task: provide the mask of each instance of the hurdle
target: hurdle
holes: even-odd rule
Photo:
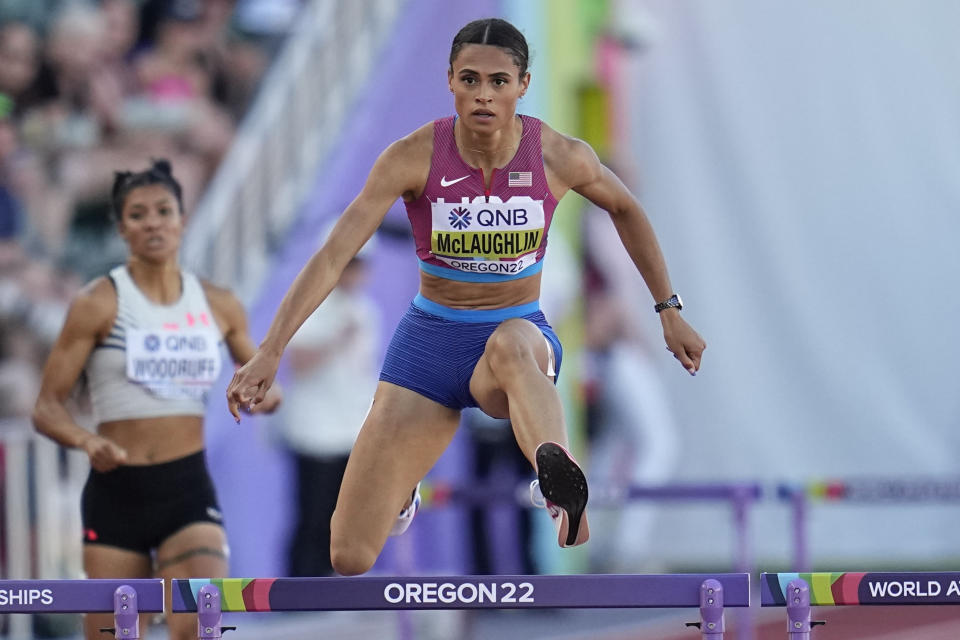
[[[0,580],[0,614],[15,613],[113,613],[115,627],[106,631],[114,632],[115,638],[127,640],[140,638],[139,627],[139,613],[162,613],[164,608],[163,579],[84,579],[80,580]]]
[[[172,612],[177,613],[197,613],[200,621],[198,640],[221,638],[222,612],[484,609],[611,608],[699,608],[701,620],[687,624],[699,628],[702,640],[722,640],[724,632],[724,607],[750,607],[750,579],[747,573],[723,574],[627,575],[602,575],[596,574],[564,575],[464,576],[268,578],[178,579],[172,581]]]
[[[790,504],[792,522],[793,568],[799,571],[809,571],[810,565],[807,520],[810,505],[815,502],[835,504],[839,502],[880,505],[887,504],[960,503],[960,478],[956,477],[914,478],[857,478],[818,480],[805,483],[782,483],[777,486],[777,498]]]
[[[606,508],[619,507],[630,501],[726,502],[731,506],[735,543],[733,567],[734,572],[750,572],[754,569],[749,534],[749,510],[763,495],[763,488],[759,483],[751,482],[728,483],[675,483],[651,485],[609,486],[590,486],[590,508]],[[523,483],[513,486],[481,485],[462,485],[426,480],[421,483],[422,507],[427,509],[463,505],[515,502],[518,506],[533,508],[529,496],[529,484]]]
[[[908,605],[960,605],[960,572],[814,572],[810,573],[762,573],[760,581],[761,607],[786,607],[788,616],[787,626],[788,640],[809,640],[812,627],[825,623],[811,620],[811,606]],[[870,631],[877,633],[885,630],[879,627]]]

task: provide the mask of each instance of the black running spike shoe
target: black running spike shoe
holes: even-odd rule
[[[558,531],[558,544],[562,547],[576,546],[587,541],[589,537],[589,529],[586,518],[585,511],[588,498],[588,490],[585,476],[577,463],[565,448],[555,442],[544,442],[537,448],[536,456],[539,491],[543,496],[546,508],[553,519]],[[532,484],[531,489],[532,497],[536,490]]]

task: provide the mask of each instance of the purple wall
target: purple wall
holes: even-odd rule
[[[458,29],[470,20],[497,14],[498,0],[475,0],[467,6],[438,0],[411,0],[406,6],[360,101],[354,107],[305,207],[277,259],[260,298],[250,310],[251,333],[257,342],[264,334],[283,295],[315,248],[323,226],[342,211],[359,191],[376,157],[389,143],[433,119],[451,114],[453,107],[446,80],[450,42]],[[208,458],[225,515],[232,552],[231,574],[244,577],[277,576],[284,574],[286,539],[293,496],[285,455],[270,442],[270,417],[246,418],[236,426],[221,402],[213,402],[207,420]],[[466,564],[462,514],[450,508],[442,512],[420,514],[417,524],[402,539],[390,540],[376,569],[383,571],[464,571]],[[382,307],[385,340],[417,290],[417,265],[411,242],[383,238],[371,269],[370,291]],[[463,446],[459,436],[430,476],[454,480],[465,469]],[[402,203],[397,202],[388,215],[390,225],[406,224]]]

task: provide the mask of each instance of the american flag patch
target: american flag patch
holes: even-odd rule
[[[526,171],[528,172],[509,172],[508,177],[508,187],[532,187],[532,172]]]

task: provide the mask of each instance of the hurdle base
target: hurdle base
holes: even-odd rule
[[[701,622],[687,622],[684,627],[691,628],[696,628],[701,631],[701,636],[702,640],[707,640],[722,639],[724,634],[724,629],[716,629],[704,628],[708,626]]]
[[[135,631],[131,630],[127,635],[118,635],[116,627],[112,627],[108,628],[100,628],[99,631],[101,633],[105,633],[109,634],[115,638],[120,639],[130,639],[139,638],[139,628]]]
[[[694,627],[701,630],[701,640],[722,640],[725,631],[724,614],[723,586],[718,580],[710,578],[704,581],[700,587],[700,607],[701,621],[686,623],[686,627]]]
[[[198,632],[198,638],[202,640],[220,639],[224,632],[236,630],[238,626],[220,626],[216,627],[207,627],[201,628]]]

